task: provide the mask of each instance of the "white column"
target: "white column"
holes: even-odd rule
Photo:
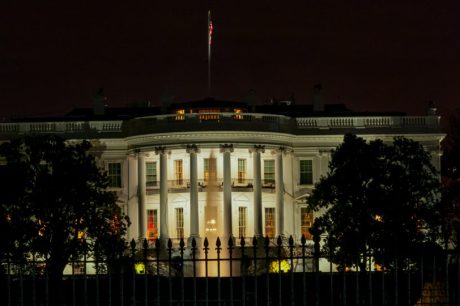
[[[254,235],[259,237],[263,235],[262,222],[262,203],[261,180],[261,155],[259,155],[265,151],[265,147],[261,145],[257,145],[251,150],[253,155],[254,183],[254,226]]]
[[[168,220],[168,182],[167,177],[168,179],[167,170],[167,153],[165,147],[159,147],[155,149],[155,153],[160,155],[160,237],[163,241],[171,237],[169,235]]]
[[[145,235],[146,229],[145,204],[146,192],[146,188],[145,165],[145,159],[143,153],[139,152],[137,156],[138,160],[138,166],[137,164],[138,172],[138,226],[139,240],[143,240],[147,236]]]
[[[284,148],[280,147],[277,151],[276,166],[276,209],[278,218],[277,219],[277,235],[284,235],[284,192],[283,169],[283,158]]]
[[[188,145],[186,150],[190,155],[190,237],[199,237],[199,217],[198,196],[198,190],[197,167],[197,153],[199,153],[199,150],[196,145]]]
[[[220,152],[223,153],[223,204],[224,218],[223,237],[228,237],[233,236],[232,229],[232,200],[231,164],[231,152],[233,152],[233,145],[229,144],[224,144],[226,145],[221,145]]]

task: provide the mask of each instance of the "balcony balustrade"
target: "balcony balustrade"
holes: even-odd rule
[[[440,131],[440,118],[436,116],[353,116],[331,117],[301,117],[293,118],[281,115],[253,113],[189,113],[187,114],[177,114],[142,117],[128,120],[92,121],[23,122],[11,123],[0,123],[0,136],[7,140],[10,136],[25,134],[51,133],[64,134],[77,137],[92,137],[99,134],[105,137],[116,137],[120,138],[145,134],[184,131],[233,130],[238,131],[262,131],[300,134],[329,129],[369,129],[373,130],[384,129],[402,130],[405,132],[425,130]]]
[[[244,179],[232,178],[232,191],[248,192],[253,191],[253,179]],[[190,180],[183,179],[181,180],[168,180],[168,192],[188,192],[190,189]],[[146,195],[152,195],[160,193],[160,181],[155,181],[153,182],[148,182],[146,185]],[[275,191],[275,180],[262,180],[261,185],[262,191],[271,193]],[[208,180],[201,179],[197,181],[198,187],[199,192],[206,192],[211,184]],[[218,177],[213,185],[217,187],[217,191],[222,191],[223,185],[223,179]]]

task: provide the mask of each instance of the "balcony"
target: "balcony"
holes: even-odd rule
[[[190,192],[190,180],[181,179],[183,180],[168,180],[168,192],[175,193],[186,192]],[[231,185],[232,191],[237,192],[253,192],[253,179],[240,179],[234,178]],[[197,180],[198,188],[198,192],[206,192],[210,190],[212,185],[216,188],[212,189],[214,191],[223,192],[223,178],[218,178],[215,183],[211,185],[208,180]],[[154,195],[160,193],[160,184],[159,180],[154,182],[148,182],[146,186],[146,195]],[[275,192],[275,180],[262,180],[261,184],[262,192],[266,192],[271,193]]]

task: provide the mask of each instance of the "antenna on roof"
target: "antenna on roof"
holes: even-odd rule
[[[208,94],[210,97],[211,93],[211,54],[212,38],[213,26],[211,18],[211,12],[212,11],[208,10]]]

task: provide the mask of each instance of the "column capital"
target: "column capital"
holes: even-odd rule
[[[264,153],[265,151],[265,146],[263,145],[254,145],[254,147],[249,149],[249,152],[252,153]]]
[[[163,154],[167,154],[170,152],[165,148],[167,147],[161,146],[157,146],[159,147],[155,147],[155,153],[156,155]]]
[[[321,148],[318,152],[318,156],[322,157],[323,156],[329,156],[332,152],[332,150],[322,149]]]
[[[190,144],[192,145],[187,145],[186,148],[186,152],[189,153],[200,153],[200,148],[198,148],[196,144]]]
[[[220,152],[223,153],[228,152],[232,153],[234,151],[233,144],[221,144],[220,147]]]

